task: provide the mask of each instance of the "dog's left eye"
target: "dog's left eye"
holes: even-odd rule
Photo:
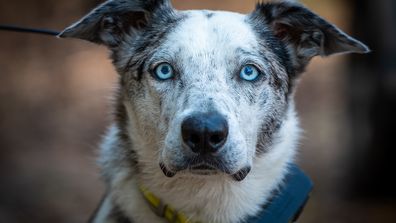
[[[174,77],[174,70],[172,66],[170,64],[166,63],[161,63],[155,68],[154,72],[156,77],[161,80],[166,80],[170,79]]]
[[[255,81],[260,75],[260,71],[253,65],[247,65],[243,67],[240,73],[240,78],[241,78],[247,81]]]

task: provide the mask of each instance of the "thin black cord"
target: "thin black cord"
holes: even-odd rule
[[[0,25],[0,30],[5,31],[9,31],[27,33],[41,34],[44,35],[57,36],[61,33],[60,32],[52,30],[42,29],[27,28],[10,25]]]

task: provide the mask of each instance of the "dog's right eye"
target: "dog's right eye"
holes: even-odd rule
[[[154,70],[155,77],[160,80],[166,80],[170,79],[174,77],[174,70],[172,66],[168,63],[162,63],[158,65]]]
[[[259,78],[260,74],[260,72],[256,66],[252,65],[245,65],[240,72],[240,78],[247,81],[254,81]]]

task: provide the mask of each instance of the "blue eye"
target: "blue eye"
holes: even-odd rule
[[[258,69],[253,65],[247,65],[243,67],[240,73],[240,78],[241,78],[247,81],[253,81],[257,79],[260,75],[260,73]]]
[[[172,66],[170,64],[166,63],[161,63],[155,68],[154,72],[156,77],[161,80],[166,80],[170,79],[174,77],[174,70]]]

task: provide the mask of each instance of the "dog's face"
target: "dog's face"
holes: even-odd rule
[[[156,162],[161,168],[166,176],[172,177],[177,173],[200,175],[223,173],[232,175],[235,180],[243,180],[249,172],[256,158],[264,157],[276,140],[276,135],[287,118],[287,110],[292,106],[293,83],[313,56],[349,52],[367,52],[367,47],[347,35],[303,7],[288,3],[260,4],[254,12],[248,15],[226,12],[200,11],[175,11],[168,1],[113,0],[106,2],[80,21],[63,32],[62,37],[76,37],[107,45],[111,49],[114,62],[120,76],[121,88],[120,99],[128,117],[124,121],[131,138],[149,145],[144,153],[151,155],[151,160],[145,162]]]
[[[257,147],[259,132],[271,133],[284,116],[287,105],[288,89],[288,77],[285,64],[277,58],[266,39],[261,39],[254,30],[246,16],[234,13],[191,11],[179,15],[184,18],[162,38],[161,42],[151,54],[142,60],[146,63],[141,80],[126,87],[134,92],[129,97],[133,107],[139,107],[143,111],[158,111],[151,113],[135,112],[137,118],[149,126],[160,126],[156,136],[161,143],[159,159],[163,169],[170,176],[179,171],[188,169],[193,173],[204,174],[218,170],[234,175],[238,180],[241,172],[247,173],[257,150],[265,150],[261,144]]]

